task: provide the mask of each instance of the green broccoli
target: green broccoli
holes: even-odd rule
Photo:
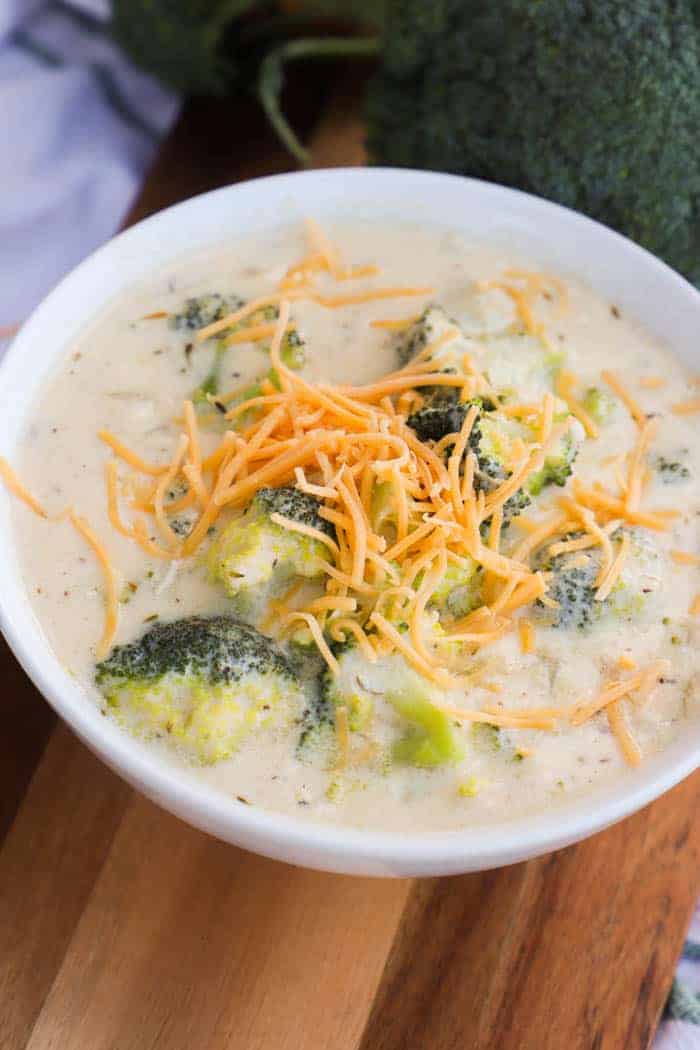
[[[481,591],[483,580],[483,571],[477,563],[467,556],[463,560],[463,564],[450,563],[430,601],[430,607],[435,609],[442,615],[457,619],[467,615],[481,603]]]
[[[700,27],[696,0],[638,0],[633,4],[610,0],[587,5],[577,0],[505,0],[497,5],[453,0],[389,0],[382,42],[382,64],[369,97],[369,152],[376,163],[456,172],[514,186],[585,212],[633,238],[696,282],[700,282],[700,152],[697,147],[697,130],[700,125]]]
[[[392,746],[392,755],[397,762],[422,767],[429,768],[457,762],[463,757],[463,749],[457,738],[449,717],[426,698],[414,692],[397,692],[388,694],[387,699],[400,717],[409,723],[409,730]]]
[[[469,402],[428,397],[420,409],[411,414],[407,420],[407,424],[413,429],[420,440],[424,442],[437,442],[449,434],[460,432],[472,401]],[[485,402],[477,402],[484,411],[491,410],[495,407],[492,403],[488,401],[489,409],[485,408]]]
[[[359,677],[366,668],[366,661],[356,647],[354,640],[342,643],[331,643],[331,649],[341,668],[341,674],[338,679],[325,664],[319,671],[315,691],[302,716],[297,752],[301,758],[312,750],[327,749],[334,747],[335,710],[339,706],[344,706],[348,712],[348,727],[351,732],[365,731],[369,726],[375,711],[372,697]]]
[[[674,484],[686,481],[692,477],[691,472],[687,466],[678,460],[671,460],[659,454],[653,461],[653,467],[658,473],[661,479],[664,484]]]
[[[497,412],[492,401],[487,398],[477,398],[469,401],[453,403],[430,398],[421,409],[409,416],[407,423],[423,441],[438,441],[451,433],[459,431],[470,407],[474,404],[480,409],[469,436],[469,448],[476,454],[477,464],[474,479],[475,492],[495,490],[511,474],[506,465],[513,438],[519,436],[521,429],[518,424]],[[505,526],[530,503],[530,497],[524,489],[520,489],[503,504]],[[445,449],[445,457],[449,458],[451,446]]]
[[[235,311],[244,305],[244,300],[235,295],[224,296],[219,293],[212,293],[186,299],[182,309],[169,317],[169,324],[174,330],[192,332],[196,331],[222,319],[226,315]]]
[[[324,687],[325,677],[321,677],[319,684],[315,688],[301,715],[300,722],[301,727],[296,750],[297,756],[303,759],[322,750],[328,750],[332,748],[335,723],[335,709],[328,692]]]
[[[419,318],[404,332],[396,340],[396,351],[400,364],[404,366],[426,347],[454,329],[458,329],[463,341],[464,337],[456,321],[450,318],[442,306],[432,304],[427,306]],[[452,340],[432,353],[429,359],[437,362],[446,357],[452,357],[456,340]]]
[[[261,607],[267,599],[286,585],[295,576],[313,579],[323,575],[323,561],[328,559],[328,548],[322,541],[290,530],[270,520],[270,515],[275,513],[304,525],[311,526],[331,538],[336,534],[333,526],[319,515],[320,501],[291,487],[260,489],[242,517],[231,522],[219,535],[208,551],[208,565],[212,577],[223,584],[230,596],[236,600],[239,612],[250,613]]]
[[[538,496],[546,486],[551,485],[564,486],[572,473],[574,462],[578,453],[578,447],[569,431],[562,436],[554,454],[546,457],[543,467],[529,478],[527,482],[527,489],[530,495],[534,497]]]
[[[456,761],[461,757],[462,751],[448,717],[431,702],[425,680],[408,666],[401,656],[396,653],[371,665],[353,643],[337,646],[334,650],[340,669],[338,676],[326,668],[320,677],[318,699],[308,706],[303,719],[299,748],[332,746],[331,730],[335,723],[335,712],[341,705],[348,711],[348,727],[351,733],[367,733],[372,729],[397,762],[425,767],[430,767]],[[397,738],[393,723],[397,714],[401,720],[399,728],[407,731]]]
[[[195,617],[155,624],[138,640],[115,648],[107,659],[97,665],[96,684],[106,700],[107,708],[126,729],[143,738],[169,737],[193,762],[210,765],[230,756],[250,730],[268,724],[284,705],[292,712],[301,708],[305,699],[291,663],[274,642],[251,627],[229,616]]]
[[[189,333],[194,332],[221,319],[228,314],[237,310],[245,304],[245,300],[235,295],[223,296],[217,292],[186,299],[183,308],[170,317],[169,324],[172,329]],[[270,305],[259,309],[231,325],[224,333],[213,337],[214,355],[208,372],[192,394],[193,401],[197,404],[208,403],[209,396],[214,396],[220,392],[223,363],[227,350],[226,340],[228,336],[246,327],[275,322],[279,312],[278,306]],[[302,368],[306,360],[306,344],[296,327],[291,327],[284,335],[280,350],[281,361],[288,367],[295,370]],[[260,392],[259,382],[242,392],[241,399],[257,396]],[[191,342],[186,348],[186,353],[190,355],[192,348]],[[238,425],[245,425],[245,421],[239,418]],[[273,378],[274,370],[270,370],[269,377]]]
[[[597,387],[591,387],[587,391],[584,397],[583,402],[584,407],[590,416],[599,424],[603,424],[609,421],[615,415],[617,408],[617,403],[615,399],[605,391]]]
[[[640,529],[629,529],[628,533],[630,540],[629,554],[622,573],[605,601],[598,601],[595,597],[601,565],[601,547],[595,546],[580,552],[562,553],[550,558],[545,552],[539,560],[538,568],[550,573],[547,595],[557,603],[556,608],[549,607],[538,601],[536,605],[542,618],[554,627],[573,627],[584,632],[605,616],[612,615],[621,620],[633,620],[639,618],[658,579],[658,551],[653,542]],[[565,539],[576,539],[584,535],[580,532],[569,534]],[[619,537],[619,531],[613,538],[615,542]]]
[[[557,603],[556,607],[545,607],[539,600],[536,604],[546,620],[556,627],[573,628],[584,631],[598,620],[603,610],[603,603],[595,601],[596,582],[600,569],[600,558],[594,547],[585,551],[585,559],[578,553],[562,554],[543,560],[539,566],[551,574],[548,585],[547,597]],[[582,532],[565,536],[567,540],[580,538]]]

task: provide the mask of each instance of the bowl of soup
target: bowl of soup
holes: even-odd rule
[[[578,840],[647,804],[697,767],[700,610],[700,386],[695,385],[700,294],[643,249],[586,218],[526,194],[459,177],[388,169],[343,169],[272,177],[215,191],[162,212],[117,237],[65,278],[23,327],[0,367],[4,420],[0,438],[0,621],[6,638],[38,689],[88,746],[129,782],[172,813],[225,840],[285,861],[348,873],[409,876],[467,872],[521,860]]]

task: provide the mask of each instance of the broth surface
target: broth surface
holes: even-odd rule
[[[109,455],[97,432],[107,428],[148,461],[167,462],[172,456],[183,401],[209,372],[213,351],[208,344],[187,349],[192,336],[148,315],[177,312],[186,298],[214,292],[250,299],[268,293],[306,249],[302,230],[284,230],[178,263],[118,300],[84,332],[45,389],[29,423],[17,468],[23,482],[53,514],[69,505],[88,518],[124,579],[117,644],[139,636],[151,620],[231,611],[226,593],[209,579],[201,556],[174,566],[150,557],[109,525],[103,472]],[[602,387],[600,371],[613,368],[645,412],[660,418],[642,506],[679,510],[668,532],[647,534],[653,548],[639,571],[648,578],[643,609],[599,623],[590,631],[537,626],[535,652],[523,653],[517,631],[511,631],[477,656],[484,674],[464,700],[469,709],[568,708],[576,701],[596,695],[607,681],[621,678],[620,657],[641,668],[653,658],[668,658],[671,669],[642,702],[625,702],[626,718],[645,757],[669,744],[696,713],[700,662],[698,619],[688,613],[700,587],[698,568],[672,560],[672,549],[698,554],[700,459],[697,416],[673,414],[669,407],[696,395],[689,375],[673,356],[630,318],[567,276],[569,308],[563,313],[553,296],[537,300],[537,316],[583,388]],[[432,769],[395,765],[381,773],[351,768],[336,776],[320,761],[301,760],[297,753],[298,725],[273,726],[250,735],[232,757],[212,766],[193,766],[164,741],[151,742],[187,775],[202,778],[232,799],[310,819],[398,831],[458,828],[543,809],[608,778],[624,776],[628,768],[604,713],[577,727],[563,719],[551,733],[533,729],[502,730],[497,737],[468,730],[464,757],[458,764]],[[515,266],[536,267],[440,230],[341,224],[328,233],[351,265],[378,264],[382,277],[341,285],[342,292],[379,286],[432,285],[431,295],[329,309],[302,300],[293,304],[294,317],[307,345],[306,379],[336,383],[366,384],[397,368],[394,336],[368,322],[417,314],[427,302],[437,302],[469,332],[494,331],[513,322],[513,303],[499,291],[480,292],[474,282],[497,278]],[[93,555],[68,522],[47,524],[18,502],[15,512],[17,544],[32,605],[54,651],[85,690],[87,703],[102,703],[94,681],[95,649],[104,612],[102,579]],[[621,456],[634,446],[638,425],[618,402],[596,441],[584,441],[575,464],[576,476],[589,485],[599,481],[616,491]],[[269,368],[269,355],[257,345],[239,345],[227,351],[221,384],[227,390],[254,380]],[[531,380],[517,334],[505,336],[513,371],[505,380],[518,386],[519,400],[528,401]],[[563,490],[551,486],[526,515],[534,521],[550,514]],[[689,476],[671,481],[653,466],[660,457],[684,464]],[[474,360],[490,354],[490,344],[475,342]],[[492,381],[498,387],[501,364],[494,363]],[[512,525],[513,542],[525,535]]]

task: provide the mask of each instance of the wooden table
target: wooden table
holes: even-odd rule
[[[647,809],[591,840],[541,859],[484,874],[433,880],[384,881],[324,875],[261,859],[195,832],[134,793],[97,761],[53,716],[4,647],[0,653],[4,713],[0,764],[0,1050],[325,1050],[633,1050],[650,1045],[700,885],[699,773]],[[201,190],[291,166],[251,102],[208,104],[192,102],[164,147],[129,221]],[[326,166],[363,161],[362,128],[356,115],[361,79],[341,76],[342,89],[320,113],[321,82],[312,76],[288,102],[297,125],[310,132],[317,162]]]

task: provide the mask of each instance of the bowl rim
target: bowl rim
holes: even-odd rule
[[[275,858],[339,872],[372,874],[435,875],[481,870],[538,855],[579,840],[627,816],[667,791],[700,765],[700,732],[696,743],[680,740],[649,760],[645,774],[616,777],[614,795],[608,785],[581,794],[573,801],[488,827],[478,824],[454,830],[416,833],[372,830],[320,822],[241,804],[195,778],[179,772],[107,719],[95,721],[93,708],[78,683],[72,682],[37,625],[44,646],[35,650],[36,631],[31,639],[26,630],[34,615],[25,590],[22,601],[15,602],[0,585],[0,629],[26,673],[53,708],[103,761],[148,797],[191,824],[218,837]],[[27,320],[0,362],[0,400],[11,370],[16,369],[30,344],[41,337],[45,317],[78,289],[92,269],[124,247],[144,244],[185,212],[211,207],[250,187],[263,197],[268,187],[291,192],[301,184],[339,182],[343,189],[384,179],[439,190],[440,185],[459,183],[465,192],[523,207],[526,212],[545,211],[559,222],[613,245],[650,273],[664,290],[671,289],[692,301],[700,319],[700,293],[672,269],[644,249],[592,219],[524,192],[461,176],[407,169],[348,167],[271,175],[209,191],[159,211],[112,238],[64,277]],[[12,543],[0,544],[0,581],[13,561]],[[135,282],[132,276],[111,292],[112,299]],[[81,328],[93,319],[96,311],[83,310]],[[11,537],[8,514],[0,526]],[[46,358],[55,364],[61,358],[58,350]]]

